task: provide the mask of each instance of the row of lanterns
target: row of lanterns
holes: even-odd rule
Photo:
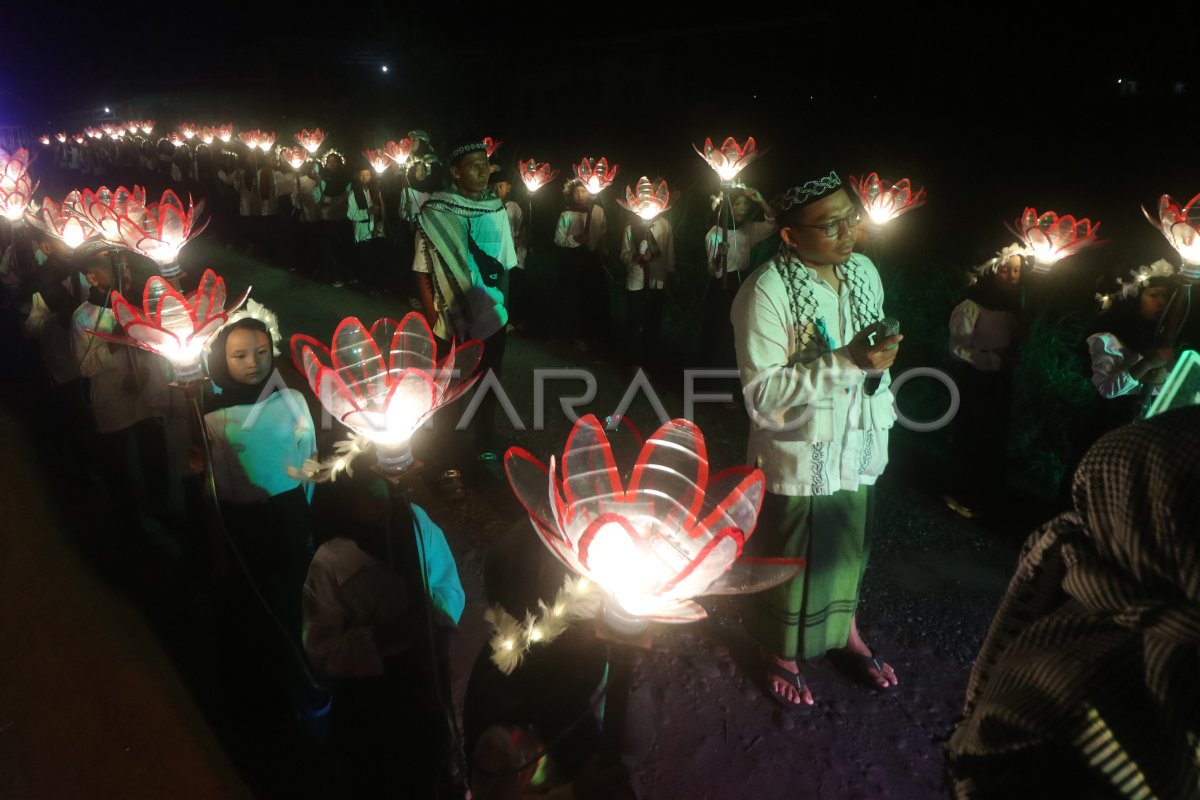
[[[692,599],[705,594],[756,591],[796,575],[801,562],[742,560],[743,545],[753,531],[764,490],[762,471],[742,466],[709,477],[704,437],[694,423],[672,420],[646,441],[628,482],[617,471],[604,427],[592,416],[577,421],[561,461],[544,465],[525,450],[511,449],[504,460],[509,479],[544,544],[570,569],[603,589],[618,615],[636,620],[694,621],[705,613]],[[178,290],[179,252],[204,226],[199,220],[204,203],[186,204],[170,189],[150,204],[142,187],[73,191],[59,204],[48,198],[39,208],[28,209],[35,187],[28,173],[29,152],[11,154],[0,151],[0,197],[7,220],[26,221],[74,246],[96,238],[154,259],[162,272],[148,281],[140,307],[114,291],[112,305],[123,333],[105,337],[154,352],[170,360],[180,383],[199,379],[203,346],[248,295],[227,299],[224,279],[206,269],[193,293]],[[330,346],[301,333],[291,339],[292,357],[322,406],[358,436],[376,446],[384,470],[401,470],[411,463],[411,437],[430,415],[472,387],[484,348],[478,339],[455,345],[439,360],[436,343],[424,317],[414,312],[399,321],[383,319],[368,327],[352,316],[336,326]],[[1012,228],[1036,262],[1048,265],[1098,243],[1098,223],[1028,208]],[[851,181],[873,221],[882,224],[924,204],[926,196],[906,179],[889,185],[874,173]],[[1155,223],[1188,264],[1200,262],[1200,245],[1189,212],[1200,196],[1183,206],[1164,195]],[[709,140],[697,151],[728,187],[759,153],[753,138],[740,145],[730,137],[718,148]],[[626,189],[625,208],[650,221],[668,208],[672,198],[666,182],[642,178]],[[619,167],[603,158],[584,158],[572,169],[593,196],[614,183]],[[545,621],[534,620],[494,642],[497,650],[520,650],[544,638]],[[367,153],[374,168],[407,163],[414,149],[408,137]],[[523,181],[533,193],[557,176],[551,165],[530,160],[519,163]],[[319,129],[295,134],[300,148],[314,155],[326,137]],[[252,130],[238,135],[247,146],[269,150],[276,136]],[[551,617],[566,613],[556,605],[546,611]],[[489,155],[501,144],[490,142]]]

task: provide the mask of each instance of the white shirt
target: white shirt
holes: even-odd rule
[[[1087,343],[1092,365],[1092,381],[1099,394],[1106,399],[1111,399],[1141,390],[1142,384],[1130,375],[1130,370],[1143,358],[1140,354],[1124,345],[1114,334],[1103,332],[1099,332],[1087,337]]]
[[[966,299],[956,306],[949,319],[950,343],[949,348],[952,355],[981,371],[999,371],[1002,366],[1001,353],[1011,349],[1018,335],[1020,323],[1011,312],[993,310],[981,306],[971,299]]]
[[[310,565],[303,591],[303,641],[312,664],[325,675],[340,677],[366,677],[384,674],[385,664],[375,640],[375,631],[399,626],[407,613],[407,602],[402,581],[383,563],[363,551],[350,538],[338,537],[320,545]],[[441,530],[420,506],[412,507],[424,554],[426,587],[435,608],[447,622],[458,623],[465,606],[465,597],[452,555]]]
[[[650,227],[650,234],[653,240],[642,238],[636,245],[638,255],[652,252],[653,256],[647,264],[634,260],[634,236],[632,226],[627,225],[623,232],[620,256],[622,263],[626,264],[627,276],[626,289],[632,291],[641,290],[646,288],[657,289],[663,288],[668,273],[674,273],[675,258],[671,225],[663,216],[656,217]],[[639,232],[639,237],[644,235]]]
[[[219,498],[223,502],[246,503],[259,502],[302,485],[288,475],[288,467],[299,468],[316,453],[315,428],[303,395],[294,389],[280,389],[260,403],[233,406],[206,413],[204,419],[211,446],[212,464]],[[305,487],[311,500],[311,483]]]
[[[470,337],[483,339],[504,328],[508,321],[508,312],[504,302],[504,296],[499,286],[488,286],[482,279],[473,255],[468,255],[471,266],[471,285],[463,298],[469,311]],[[470,236],[480,250],[498,261],[504,269],[511,269],[515,263],[515,254],[507,218],[491,212],[473,220]],[[422,230],[417,230],[413,272],[430,273],[433,267],[431,260],[435,249],[432,242]],[[445,309],[440,307],[433,333],[443,339],[454,338],[454,332],[448,329]]]
[[[819,339],[821,322],[831,341],[826,349],[813,344],[803,353],[783,279],[772,258],[742,283],[731,310],[738,364],[751,417],[747,460],[764,471],[769,492],[792,496],[828,495],[874,483],[887,464],[888,431],[896,420],[889,375],[885,372],[873,397],[863,390],[867,374],[855,364],[846,345],[857,332],[847,280],[841,280],[838,294],[811,269],[803,268],[814,285],[815,317],[802,322]],[[872,312],[882,317],[883,290],[876,267],[864,256],[855,253],[850,262],[864,274]]]
[[[52,382],[57,385],[65,384],[80,377],[78,361],[73,353],[73,338],[71,330],[61,324],[58,315],[51,311],[40,293],[34,293],[29,314],[23,322],[23,330],[29,338],[35,339],[38,343],[42,358]],[[64,283],[77,280],[76,272],[64,279]]]
[[[582,211],[568,210],[563,211],[560,215],[553,242],[560,247],[572,249],[582,246],[574,238],[585,233],[585,225],[587,218]],[[590,210],[590,226],[586,231],[588,235],[586,243],[587,248],[594,251],[600,247],[607,229],[607,222],[604,210],[599,204],[593,204]]]
[[[90,334],[90,329],[112,334],[117,324],[113,310],[85,302],[79,306],[73,317],[73,353],[78,363],[81,376],[90,379],[90,401],[96,430],[101,433],[115,432],[127,428],[144,419],[161,415],[170,407],[168,365],[164,358],[134,346],[116,345],[110,349],[109,342]]]
[[[518,203],[510,200],[505,202],[505,208],[507,212],[512,233],[517,257],[516,268],[524,268],[527,251],[523,238],[521,229],[523,220],[523,211]]]
[[[774,233],[776,226],[774,222],[761,220],[746,223],[737,228],[726,229],[724,236],[728,249],[725,266],[725,273],[739,272],[750,266],[751,252],[756,245]],[[722,229],[714,225],[706,236],[705,243],[710,276],[719,277],[717,261],[718,249],[722,239]]]
[[[301,209],[303,222],[313,222],[318,220],[320,216],[317,202],[314,198],[314,192],[316,188],[316,182],[309,175],[301,175],[298,181],[293,182],[299,186],[293,193],[293,204]]]

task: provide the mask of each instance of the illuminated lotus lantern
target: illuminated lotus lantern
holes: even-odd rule
[[[533,159],[526,161],[519,161],[519,176],[530,194],[536,193],[540,188],[556,178],[559,173],[548,162],[540,163]]]
[[[1059,216],[1052,210],[1039,215],[1035,208],[1025,208],[1021,217],[1009,228],[1025,247],[1026,255],[1033,259],[1034,272],[1048,273],[1058,261],[1101,243],[1097,236],[1100,223],[1092,224],[1087,218],[1077,219],[1070,215]]]
[[[877,225],[882,225],[911,210],[924,205],[926,200],[924,187],[914,193],[909,179],[904,178],[888,187],[874,171],[864,177],[849,177],[851,185],[860,198],[871,221]]]
[[[139,209],[130,204],[126,212],[118,217],[118,231],[122,245],[155,261],[163,278],[176,279],[181,273],[178,254],[184,245],[207,227],[207,220],[202,224],[197,225],[204,206],[203,200],[194,206],[190,195],[186,207],[174,190],[166,190],[159,201]]]
[[[704,436],[694,423],[679,419],[666,423],[645,442],[627,481],[619,472],[610,443],[599,421],[591,415],[578,419],[568,438],[558,474],[553,456],[548,468],[522,448],[511,448],[505,456],[505,467],[512,489],[526,509],[540,539],[568,568],[600,586],[611,600],[605,607],[605,621],[625,630],[641,628],[649,619],[679,624],[704,619],[707,613],[692,598],[712,594],[738,594],[764,589],[796,576],[803,562],[784,559],[741,559],[743,546],[754,530],[766,485],[762,470],[741,465],[710,476]]]
[[[261,131],[256,130],[245,130],[238,132],[237,136],[242,143],[250,150],[256,150],[260,132]]]
[[[148,136],[154,129],[156,121],[147,119],[140,122],[140,127],[143,134]]]
[[[717,174],[723,184],[732,184],[738,174],[761,154],[753,137],[749,137],[743,145],[739,145],[733,137],[727,137],[718,149],[710,138],[706,138],[703,149],[693,145],[693,148]]]
[[[197,137],[206,145],[211,145],[214,141],[216,137],[216,130],[210,126],[203,126],[198,130]]]
[[[186,295],[175,290],[164,277],[152,276],[146,284],[141,308],[132,305],[118,292],[112,292],[112,307],[124,336],[92,331],[96,336],[115,342],[139,347],[162,356],[172,364],[176,380],[181,384],[201,378],[200,360],[206,342],[227,321],[228,315],[240,307],[248,295],[249,289],[227,305],[225,282],[210,269],[205,271],[196,290]]]
[[[387,170],[393,162],[381,148],[371,148],[363,151],[363,154],[372,168],[377,174],[381,174]]]
[[[486,148],[486,153],[488,158],[491,158],[498,149],[503,145],[503,141],[499,140],[495,140],[490,137],[484,137],[482,141]]]
[[[275,131],[259,131],[257,143],[258,147],[265,153],[269,153],[274,146],[277,137]]]
[[[76,212],[80,196],[79,192],[71,192],[61,205],[46,196],[41,206],[36,212],[26,212],[25,220],[35,227],[62,240],[72,250],[96,233],[86,217]]]
[[[115,138],[118,129],[113,123],[105,123],[100,126],[101,131],[111,138]]]
[[[574,173],[592,195],[597,195],[611,184],[619,172],[619,165],[615,164],[610,167],[606,158],[602,157],[596,160],[585,158],[573,166]]]
[[[1156,220],[1143,206],[1143,211],[1149,221],[1161,231],[1171,245],[1179,254],[1183,262],[1180,275],[1189,280],[1200,279],[1200,211],[1198,207],[1196,214],[1192,214],[1193,208],[1200,199],[1200,194],[1194,197],[1185,205],[1181,207],[1171,196],[1163,194],[1158,203],[1158,216]]]
[[[113,191],[102,185],[98,190],[84,189],[79,193],[77,202],[72,205],[63,204],[68,213],[82,216],[92,229],[106,240],[118,244],[123,244],[120,228],[120,217],[132,214],[136,218],[142,214],[145,204],[145,188],[135,185],[132,190],[122,186]]]
[[[224,123],[216,126],[217,138],[226,143],[230,142],[233,137],[233,127],[232,123]]]
[[[412,139],[407,136],[396,141],[388,141],[383,148],[383,152],[398,165],[402,167],[409,161],[414,147],[414,143]]]
[[[81,145],[84,143],[85,137],[83,134],[77,133],[72,136],[74,142]]]
[[[88,138],[99,139],[103,137],[103,131],[94,127],[86,127],[83,132]],[[76,141],[79,141],[77,133],[76,135]]]
[[[282,147],[279,152],[281,160],[290,165],[293,169],[298,170],[304,165],[307,160],[307,153],[302,147]]]
[[[625,201],[618,201],[622,206],[647,222],[651,222],[669,208],[671,198],[669,188],[665,179],[660,179],[656,182],[651,182],[648,177],[644,176],[639,179],[636,189],[627,186]]]
[[[476,370],[483,352],[482,341],[472,340],[451,349],[439,363],[436,342],[423,315],[413,312],[398,322],[388,318],[379,319],[368,329],[356,318],[346,318],[336,327],[330,347],[306,335],[295,334],[290,341],[294,364],[304,375],[323,407],[339,421],[374,444],[383,470],[399,472],[412,464],[411,439],[416,430],[439,408],[455,400],[477,380]]]
[[[186,141],[179,131],[173,131],[165,137],[169,143],[178,148],[186,144]]]
[[[32,198],[37,186],[33,181],[28,171],[30,160],[30,153],[24,148],[20,148],[11,154],[0,148],[0,213],[11,223],[15,225],[23,220],[26,208]]]
[[[298,144],[310,153],[314,154],[318,151],[326,137],[326,133],[319,128],[315,128],[311,131],[304,129],[293,134],[294,138]]]
[[[180,124],[180,132],[186,140],[190,140],[196,137],[200,128],[195,122],[184,122]]]
[[[39,137],[39,143],[45,146],[50,145],[51,141],[50,137],[47,135],[43,135]]]
[[[60,143],[65,143],[68,137],[65,132],[60,132],[55,134],[55,139]],[[75,135],[78,136],[78,134]]]
[[[127,120],[123,125],[127,133],[131,135],[138,133],[140,128],[140,122],[136,120]]]

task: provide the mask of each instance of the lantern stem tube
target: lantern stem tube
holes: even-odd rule
[[[376,444],[379,468],[387,476],[398,475],[407,471],[414,463],[414,459],[410,441],[397,445],[385,446]]]
[[[632,637],[637,636],[644,632],[649,626],[649,621],[643,617],[634,616],[626,612],[611,596],[606,598],[602,618],[605,625],[611,632],[621,637]]]

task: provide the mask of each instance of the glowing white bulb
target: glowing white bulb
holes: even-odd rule
[[[72,250],[82,244],[86,237],[82,227],[76,220],[69,220],[64,227],[62,237],[63,240]]]
[[[384,65],[383,67],[382,65],[382,72],[384,73],[388,73],[389,69],[388,66]]]

